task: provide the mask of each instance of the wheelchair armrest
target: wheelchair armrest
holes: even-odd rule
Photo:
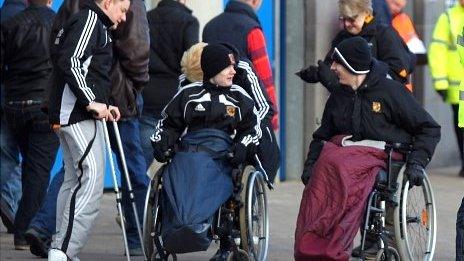
[[[412,146],[411,144],[401,143],[386,143],[385,146],[385,151],[390,152],[388,151],[398,152],[404,154],[411,152],[412,148]]]

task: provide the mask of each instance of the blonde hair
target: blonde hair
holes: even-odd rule
[[[202,81],[203,79],[203,72],[201,68],[201,55],[204,48],[208,43],[200,42],[190,47],[187,51],[184,52],[181,61],[181,71],[186,75],[187,79],[191,82]]]
[[[363,12],[367,12],[372,15],[373,13],[372,4],[371,0],[339,0],[339,11],[341,16],[352,17],[353,17]]]

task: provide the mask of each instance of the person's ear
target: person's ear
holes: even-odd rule
[[[103,0],[103,5],[106,10],[108,10],[113,0]]]

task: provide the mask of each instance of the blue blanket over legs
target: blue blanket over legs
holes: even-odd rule
[[[162,227],[161,231],[164,248],[171,253],[182,253],[206,250],[212,241],[210,230],[213,217],[217,210],[231,195],[233,191],[233,185],[231,177],[232,168],[225,157],[232,143],[230,136],[221,131],[212,128],[188,133],[182,137],[181,148],[175,155],[163,173],[162,212]]]

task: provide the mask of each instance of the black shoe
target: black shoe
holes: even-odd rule
[[[226,261],[228,256],[229,256],[230,252],[231,251],[225,250],[220,248],[216,253],[210,260],[211,261]]]
[[[29,246],[27,242],[24,237],[25,236],[20,236],[16,234],[14,236],[14,246],[16,250],[29,250]]]
[[[31,228],[26,231],[25,236],[27,242],[30,246],[30,252],[36,256],[44,258],[48,257],[48,252],[50,248],[51,242],[51,238],[50,238],[33,228]]]
[[[11,233],[10,234],[14,233],[14,214],[11,210],[7,203],[3,200],[0,200],[0,216],[2,220],[3,223],[7,229],[7,233]]]
[[[464,167],[462,167],[459,173],[459,177],[464,177]]]

